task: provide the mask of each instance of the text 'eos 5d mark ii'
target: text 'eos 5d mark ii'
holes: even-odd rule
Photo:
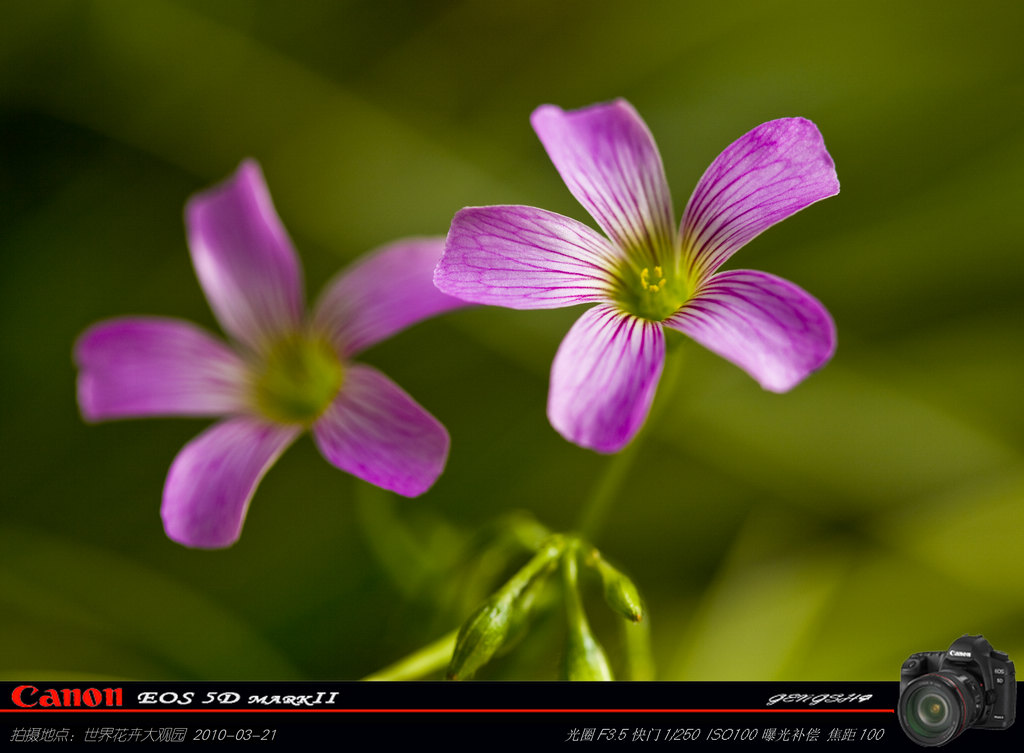
[[[923,746],[940,746],[955,738],[968,728],[991,729],[1006,729],[1014,723],[1016,703],[1016,685],[1014,665],[1006,653],[994,650],[985,637],[965,635],[954,642],[948,650],[917,653],[909,657],[902,666],[898,715],[901,726],[911,739]]]

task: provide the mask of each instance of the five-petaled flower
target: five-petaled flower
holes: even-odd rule
[[[792,283],[760,271],[718,270],[733,254],[765,229],[815,202],[838,193],[839,185],[832,161],[814,124],[802,118],[779,119],[760,125],[730,145],[707,169],[689,200],[678,232],[660,154],[645,124],[629,103],[622,100],[570,112],[546,104],[532,113],[531,124],[570,191],[607,234],[607,238],[574,219],[527,206],[465,207],[453,220],[434,280],[441,291],[471,302],[525,309],[565,307],[582,303],[598,303],[583,314],[565,337],[553,362],[547,414],[554,428],[572,442],[603,452],[617,452],[631,440],[646,419],[662,369],[665,351],[664,326],[680,331],[745,370],[767,390],[786,392],[829,359],[836,347],[833,320],[820,302]]]
[[[258,164],[248,160],[224,183],[190,199],[185,215],[190,250],[198,278],[217,319],[235,342],[232,348],[187,321],[150,317],[120,318],[92,325],[76,342],[79,406],[87,421],[149,416],[224,416],[221,420],[186,445],[173,462],[164,486],[162,516],[167,536],[189,547],[227,547],[238,538],[250,499],[264,473],[303,431],[309,428],[321,453],[333,465],[373,484],[407,496],[421,495],[433,484],[445,466],[450,440],[444,427],[383,373],[350,360],[361,351],[424,318],[464,304],[436,290],[431,274],[443,250],[443,239],[410,239],[385,246],[354,265],[327,286],[309,317],[305,313],[301,266],[275,210]]]

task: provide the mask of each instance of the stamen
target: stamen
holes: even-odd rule
[[[648,268],[643,269],[640,276],[641,288],[645,291],[651,293],[658,293],[666,286],[666,280],[663,275],[662,267],[656,265],[653,269],[656,282],[651,283],[651,274]]]
[[[621,301],[624,310],[643,318],[655,321],[662,321],[677,311],[682,304],[684,299],[678,288],[678,280],[670,280],[670,275],[665,275],[665,268],[659,265],[635,269],[628,276],[634,283],[630,286],[623,286]]]

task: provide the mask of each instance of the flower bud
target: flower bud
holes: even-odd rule
[[[613,679],[609,663],[604,651],[584,621],[573,626],[568,630],[565,658],[565,675],[567,680],[574,681],[609,681]]]
[[[503,645],[511,633],[517,633],[525,623],[542,581],[547,577],[563,551],[563,539],[552,536],[550,541],[478,609],[472,615],[463,625],[460,630],[446,675],[449,680],[468,679],[481,667],[488,662]]]
[[[595,549],[586,562],[597,570],[602,580],[605,601],[612,609],[633,622],[639,622],[643,616],[642,600],[638,590],[633,582],[627,576],[604,560]]]
[[[488,662],[504,642],[510,628],[512,607],[516,595],[498,593],[487,600],[463,625],[459,632],[454,651],[446,673],[449,680],[469,679],[482,666]]]

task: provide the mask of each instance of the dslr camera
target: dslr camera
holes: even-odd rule
[[[1014,665],[1006,653],[995,650],[983,636],[964,635],[953,643],[948,650],[917,653],[910,656],[902,665],[898,717],[903,730],[913,740],[922,746],[940,746],[955,738],[968,728],[991,729],[1007,729],[1014,723],[1016,704],[1016,685]]]

